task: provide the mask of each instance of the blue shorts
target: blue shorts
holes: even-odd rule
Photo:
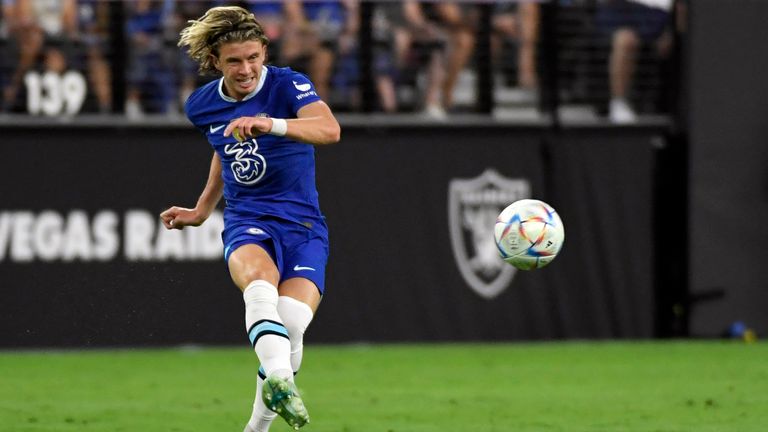
[[[224,246],[224,258],[227,263],[231,253],[244,244],[255,244],[264,249],[270,256],[276,265],[280,275],[280,282],[295,277],[307,278],[316,285],[321,295],[324,294],[325,269],[329,254],[328,241],[327,237],[295,222],[272,218],[239,221],[228,225],[221,234]]]

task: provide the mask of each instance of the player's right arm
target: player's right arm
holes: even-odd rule
[[[216,207],[222,196],[223,192],[223,181],[221,177],[221,161],[218,154],[214,152],[211,163],[208,179],[206,185],[197,202],[196,206],[192,209],[174,206],[161,213],[160,217],[166,229],[182,229],[186,226],[199,226],[207,219]]]

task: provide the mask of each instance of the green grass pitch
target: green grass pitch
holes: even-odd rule
[[[555,342],[546,343],[307,346],[303,370],[297,379],[313,421],[301,431],[366,432],[527,431],[604,432],[763,432],[768,430],[768,344],[729,341],[673,342]],[[196,431],[241,431],[249,415],[254,392],[257,360],[246,344],[239,348],[0,352],[0,432],[87,431]],[[279,418],[271,430],[286,432],[290,430]]]

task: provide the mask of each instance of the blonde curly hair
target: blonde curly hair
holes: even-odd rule
[[[181,31],[178,46],[188,48],[187,54],[199,64],[199,70],[201,74],[214,74],[218,72],[214,65],[212,56],[218,57],[219,49],[223,44],[231,42],[260,41],[267,47],[269,40],[262,27],[253,14],[243,8],[235,6],[223,6],[209,9],[200,19],[188,21],[188,26]]]

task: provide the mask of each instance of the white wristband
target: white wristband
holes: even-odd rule
[[[287,132],[287,121],[284,119],[272,118],[272,125],[269,134],[280,136],[285,136]]]

